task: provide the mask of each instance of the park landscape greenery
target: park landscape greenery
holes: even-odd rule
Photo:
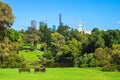
[[[113,80],[112,76],[111,78],[112,73],[108,73],[110,75],[106,78],[102,75],[107,75],[107,73],[102,73],[100,70],[105,71],[115,71],[114,76],[115,74],[114,78],[117,80],[119,75],[120,74],[115,72],[120,70],[120,30],[116,29],[117,30],[108,30],[106,31],[95,28],[92,30],[92,34],[84,34],[84,32],[79,32],[75,29],[70,28],[69,26],[65,25],[58,26],[58,30],[53,30],[46,25],[45,23],[39,26],[39,29],[34,28],[36,27],[29,26],[27,30],[21,29],[23,30],[18,31],[12,28],[11,27],[15,19],[14,15],[13,15],[11,7],[5,3],[4,3],[0,1],[0,68],[15,68],[14,70],[16,71],[16,68],[26,68],[27,67],[32,68],[36,66],[44,65],[49,68],[46,74],[50,73],[53,76],[52,70],[57,73],[57,72],[62,74],[61,70],[59,68],[55,68],[56,70],[54,71],[53,67],[81,67],[81,69],[77,68],[72,68],[73,69],[71,73],[68,71],[71,71],[71,68],[66,69],[68,68],[63,68],[63,73],[65,70],[66,74],[70,73],[70,77],[74,74],[80,75],[84,73],[80,70],[87,72],[85,73],[87,77],[88,76],[86,79],[90,78],[90,76],[94,76],[96,73],[100,73],[97,78],[94,79],[99,80],[109,80]],[[8,74],[10,70],[11,73],[13,69],[0,69],[0,77],[4,77],[4,74]],[[41,74],[42,75],[49,79],[53,80],[52,79],[50,75]],[[69,75],[61,75],[66,77],[66,79],[70,80],[67,76]],[[57,79],[62,80],[59,75],[58,77],[54,78]],[[91,68],[89,67],[94,67],[93,72],[91,72]],[[91,73],[90,74],[86,74],[86,73],[90,71]],[[77,75],[76,80],[80,78]],[[32,77],[32,75],[36,76],[34,74],[30,74]],[[84,69],[88,66],[87,70]],[[70,79],[73,80],[74,76]],[[80,79],[82,80],[83,79],[84,80],[85,78],[86,77]],[[99,77],[100,75],[100,79],[96,79]],[[14,73],[12,74],[18,74],[16,73],[12,72]],[[1,75],[3,72],[3,76]],[[19,74],[22,76],[24,75]],[[8,79],[3,79],[6,80]]]

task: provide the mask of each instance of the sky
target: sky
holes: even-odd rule
[[[91,29],[91,30],[96,27],[100,29],[101,30],[116,29],[120,29],[120,0],[1,0],[6,3],[11,7],[16,18],[15,17],[15,21],[12,27],[13,28],[19,30],[23,29],[27,29],[31,24],[31,20],[36,20],[37,22],[37,29],[39,26],[39,21],[44,20],[46,20],[48,25],[48,27],[52,28],[52,25],[56,25],[57,28],[59,24],[59,13],[63,14],[62,15],[62,21],[64,25],[67,25],[71,27],[71,28],[78,29],[78,22],[81,21],[82,23],[82,28],[85,29]]]

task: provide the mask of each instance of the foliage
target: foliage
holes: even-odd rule
[[[105,42],[105,46],[108,47],[112,47],[112,44],[120,44],[120,31],[118,30],[108,30],[106,31],[101,31],[102,36]]]
[[[116,71],[116,66],[113,64],[109,64],[105,66],[102,68],[102,71]]]
[[[56,32],[54,33],[52,33],[51,36],[51,43],[50,41],[51,47],[50,45],[51,51],[54,57],[58,55],[59,55],[60,51],[62,51],[64,47],[63,46],[65,45],[65,41],[64,36],[63,36],[60,34]]]
[[[36,50],[37,50],[37,45],[39,41],[40,38],[38,34],[39,34],[38,29],[37,31],[35,27],[28,27],[28,31],[27,29],[25,36],[24,34],[23,39],[24,40],[26,44],[30,44],[31,46],[30,50],[33,50],[31,51]]]
[[[24,57],[20,55],[17,54],[17,50],[19,49],[19,46],[12,44],[7,45],[3,43],[0,43],[0,66],[3,68],[10,67],[8,68],[20,67],[20,65],[22,62],[23,60],[24,62]],[[18,47],[18,48],[17,49],[17,47]]]
[[[49,29],[47,25],[41,25],[39,30],[40,34],[39,33],[40,38],[40,42],[46,43],[48,47],[49,45],[50,47],[50,37],[52,32],[50,28]]]
[[[13,15],[11,7],[5,3],[4,4],[1,0],[0,2],[0,40],[3,40],[4,43],[5,41],[4,40],[6,36],[7,36],[7,29],[12,26],[12,25],[14,21],[14,15]]]
[[[88,37],[88,40],[85,44],[84,42],[84,47],[83,47],[85,51],[85,53],[93,53],[94,52],[96,48],[101,48],[99,47],[104,48],[105,47],[104,43],[104,39],[99,35],[97,34],[93,34]]]

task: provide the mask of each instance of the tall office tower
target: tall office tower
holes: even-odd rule
[[[31,23],[31,27],[35,27],[36,29],[37,23],[35,20],[32,20]]]
[[[62,20],[62,14],[59,14],[59,26],[62,26],[63,25]]]
[[[53,25],[53,30],[56,30],[56,25]]]
[[[78,31],[81,32],[83,31],[82,26],[82,22],[80,20],[78,23]]]

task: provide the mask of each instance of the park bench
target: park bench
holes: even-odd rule
[[[24,72],[29,72],[30,74],[30,68],[19,68],[19,73]]]
[[[40,66],[35,66],[34,69],[35,74],[37,72],[46,72],[46,70],[45,66],[39,67]]]

